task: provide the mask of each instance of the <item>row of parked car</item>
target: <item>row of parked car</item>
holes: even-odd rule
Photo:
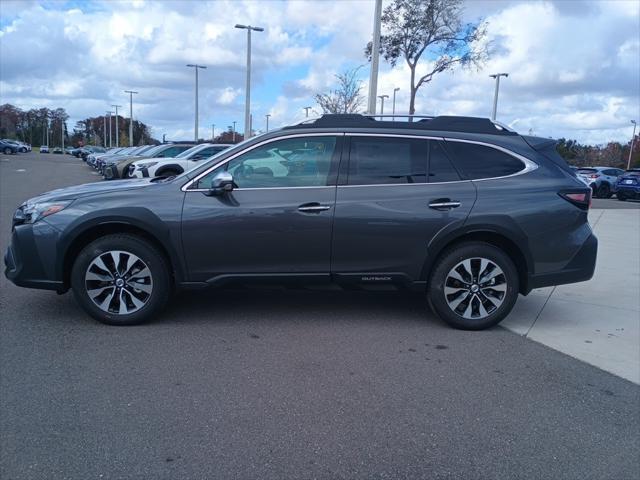
[[[31,145],[26,143],[15,140],[9,139],[0,139],[0,152],[8,155],[11,154],[23,153],[30,152],[32,149]]]
[[[596,166],[583,168],[573,167],[577,177],[592,189],[594,198],[610,198],[615,194],[619,201],[623,201],[640,198],[640,168],[634,168],[626,171],[618,168]]]
[[[193,143],[165,143],[158,145],[147,145],[136,147],[113,148],[103,152],[99,151],[90,152],[85,155],[79,154],[88,164],[96,169],[107,180],[133,178],[168,177],[179,175],[198,166],[203,160],[207,160],[230,146],[229,144]]]

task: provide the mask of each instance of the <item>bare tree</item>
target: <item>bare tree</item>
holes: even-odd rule
[[[394,67],[400,58],[404,58],[410,70],[410,101],[409,114],[415,114],[415,99],[418,89],[423,85],[431,81],[436,74],[459,67],[481,66],[488,57],[487,43],[480,41],[485,37],[487,24],[483,22],[472,24],[463,24],[461,20],[463,0],[394,0],[383,10],[382,21],[385,34],[381,35],[380,54]],[[427,73],[416,79],[416,69],[423,55],[432,60]],[[372,41],[365,48],[366,56],[371,59]]]
[[[314,98],[324,113],[331,113],[335,114],[342,113],[357,113],[362,106],[364,99],[361,93],[362,89],[362,81],[356,77],[361,67],[358,67],[335,75],[338,85],[335,89],[323,94],[316,94]]]

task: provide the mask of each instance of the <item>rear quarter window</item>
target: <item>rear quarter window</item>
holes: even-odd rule
[[[465,175],[468,180],[488,178],[502,177],[514,174],[523,170],[525,166],[523,162],[511,155],[495,148],[483,145],[465,142],[451,141],[446,141],[446,147],[454,163],[455,167]]]

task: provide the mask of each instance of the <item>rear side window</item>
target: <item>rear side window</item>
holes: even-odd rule
[[[511,175],[523,170],[525,166],[521,161],[511,155],[494,148],[483,145],[465,142],[447,141],[446,144],[447,149],[452,155],[452,159],[457,169],[463,172],[468,179],[478,179],[500,177]]]
[[[364,137],[352,136],[351,140],[349,162],[348,185],[398,184],[426,183],[427,155],[428,141],[419,139],[388,137]]]
[[[430,183],[447,182],[460,180],[459,176],[445,152],[441,142],[430,140],[429,165],[429,173],[428,178]]]

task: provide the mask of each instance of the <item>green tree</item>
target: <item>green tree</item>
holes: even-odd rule
[[[459,67],[480,67],[488,58],[487,43],[482,41],[486,35],[487,23],[481,22],[464,24],[461,19],[463,2],[459,0],[395,0],[383,10],[382,19],[383,34],[380,39],[380,54],[394,67],[400,59],[404,59],[410,70],[410,97],[409,114],[415,114],[415,97],[420,87],[429,82],[439,73]],[[426,58],[430,61],[427,72],[416,79],[416,70],[421,61]],[[370,41],[365,50],[366,57],[371,58],[372,43]]]

